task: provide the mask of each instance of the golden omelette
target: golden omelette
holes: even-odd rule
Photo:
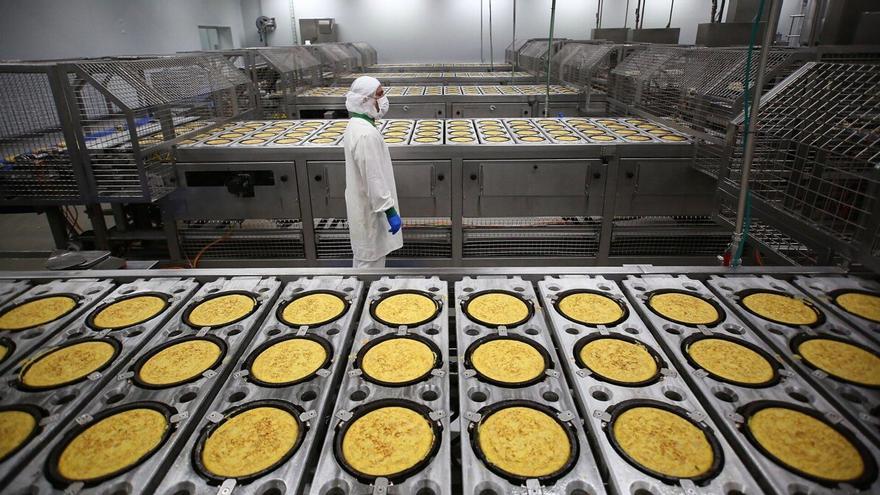
[[[818,314],[814,309],[802,300],[783,295],[771,293],[752,293],[742,299],[742,304],[748,309],[763,318],[791,325],[808,325],[815,324],[818,320]]]
[[[868,294],[852,292],[848,292],[836,296],[835,301],[841,308],[857,316],[876,322],[880,322],[880,295]]]
[[[749,418],[747,424],[756,441],[778,460],[785,464],[803,472],[819,478],[835,481],[848,481],[860,477],[864,471],[864,461],[856,448],[840,433],[822,421],[802,412],[782,407],[769,407],[759,411]]]
[[[500,338],[487,341],[475,348],[470,357],[472,365],[477,372],[488,378],[499,382],[510,383],[520,383],[532,380],[544,373],[546,365],[543,355],[531,345],[515,339]]]
[[[215,342],[205,339],[194,339],[185,341],[166,347],[151,357],[138,369],[138,376],[141,381],[149,385],[156,386],[172,385],[195,377],[212,367],[222,357],[222,349]]]
[[[256,379],[266,383],[279,384],[294,382],[310,376],[320,368],[328,357],[325,348],[314,340],[302,338],[291,338],[277,343],[263,350],[254,360],[250,369],[251,375]]]
[[[289,303],[282,312],[282,320],[289,325],[294,326],[313,326],[324,323],[337,317],[345,311],[345,304],[343,300],[336,295],[323,293],[304,295],[296,299]]]
[[[628,409],[617,417],[613,424],[613,434],[621,449],[633,460],[640,465],[652,471],[674,478],[692,478],[704,475],[711,469],[714,459],[712,447],[703,431],[689,421],[674,413],[654,407],[647,406]]]
[[[61,386],[85,377],[107,364],[113,358],[116,351],[115,347],[106,341],[85,341],[52,350],[36,358],[23,368],[20,379],[25,386],[40,388]]]
[[[58,472],[63,478],[73,481],[90,481],[120,472],[138,463],[154,449],[159,446],[169,426],[165,416],[156,410],[148,408],[137,408],[120,412],[107,417],[89,426],[70,441],[64,448],[58,461]]]
[[[96,327],[104,329],[120,329],[150,320],[164,310],[167,303],[163,298],[152,295],[144,295],[125,299],[111,304],[100,310],[93,319],[93,323]]]
[[[518,298],[508,294],[495,292],[497,293],[486,293],[475,297],[469,301],[466,307],[466,311],[468,315],[477,320],[494,325],[511,325],[525,320],[529,315],[529,309],[526,303]]]
[[[201,456],[205,468],[216,477],[231,478],[250,476],[271,467],[278,462],[294,448],[298,439],[300,427],[296,418],[287,411],[274,407],[256,407],[237,414],[227,420],[211,433],[205,441]]]
[[[6,345],[0,344],[0,363],[2,363],[5,359],[9,353],[9,349]]]
[[[642,344],[633,343],[617,338],[600,338],[589,342],[581,348],[579,355],[581,362],[593,372],[608,379],[626,383],[639,383],[654,378],[658,372],[657,362]]]
[[[874,353],[851,344],[831,339],[814,338],[802,342],[797,349],[798,354],[807,362],[833,376],[855,383],[871,386],[880,386],[880,356]]]
[[[556,420],[543,412],[529,407],[507,407],[491,414],[478,426],[478,444],[487,462],[510,474],[525,478],[549,476],[563,468],[572,455],[572,446],[564,429]]]
[[[418,379],[428,374],[435,366],[438,357],[432,349],[423,342],[409,338],[401,337],[386,340],[374,345],[364,353],[360,365],[363,373],[372,378],[387,383],[403,383]]]
[[[9,454],[22,445],[29,437],[37,426],[37,421],[32,415],[26,412],[17,410],[0,411],[0,460],[5,459]]]
[[[575,293],[566,296],[561,299],[558,304],[559,311],[568,318],[583,323],[591,325],[606,325],[615,322],[625,315],[619,304],[611,298],[599,294],[589,293]]]
[[[652,295],[647,303],[662,316],[670,320],[695,325],[704,325],[714,323],[719,317],[718,311],[713,305],[702,299],[689,294],[672,292]]]
[[[355,470],[368,476],[390,476],[414,467],[428,457],[436,440],[430,424],[422,415],[411,409],[403,407],[383,407],[372,411],[356,419],[347,430],[342,441],[342,455],[346,462]]]
[[[433,317],[437,311],[437,307],[434,301],[425,295],[412,293],[401,293],[399,294],[393,294],[381,300],[376,306],[374,311],[376,318],[393,325],[410,325],[421,322]]]
[[[68,296],[49,296],[27,302],[4,313],[0,318],[0,330],[17,331],[49,323],[62,317],[74,309],[77,303],[74,299]]]
[[[208,299],[197,305],[189,314],[189,323],[194,326],[201,327],[212,327],[221,326],[239,320],[252,312],[256,306],[256,302],[252,297],[240,294],[227,294]]]
[[[735,382],[757,385],[767,383],[775,377],[773,366],[762,355],[743,345],[723,339],[705,338],[692,343],[688,347],[687,351],[691,358],[703,369],[719,377]]]

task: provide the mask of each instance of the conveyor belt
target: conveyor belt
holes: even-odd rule
[[[421,119],[417,120],[391,119],[377,122],[377,127],[389,145],[497,145],[501,144],[544,145],[680,144],[691,142],[689,138],[663,125],[642,119],[622,118],[525,118],[521,119]],[[230,123],[211,133],[206,133],[180,143],[181,147],[198,148],[289,147],[340,147],[347,120],[299,120],[295,121],[250,121]]]
[[[538,96],[546,93],[546,86],[540,85],[518,85],[487,85],[471,86],[449,85],[442,86],[418,85],[390,85],[385,88],[387,96],[429,96],[452,95],[521,95]],[[327,87],[311,88],[297,95],[298,98],[344,96],[348,91],[349,87]],[[576,95],[578,91],[567,86],[559,85],[550,85],[550,95]]]
[[[812,286],[805,294],[789,283],[807,268],[742,268],[734,277],[722,268],[631,267],[598,269],[428,269],[380,275],[344,270],[262,270],[126,272],[14,274],[0,272],[0,278],[26,281],[32,288],[0,305],[0,315],[28,298],[78,292],[85,298],[74,318],[24,331],[44,334],[36,347],[17,350],[0,384],[0,418],[38,425],[0,465],[0,486],[12,493],[65,490],[94,495],[125,485],[134,493],[177,493],[262,495],[267,486],[285,486],[289,493],[324,494],[343,486],[351,493],[377,493],[393,484],[398,493],[471,493],[490,489],[497,493],[520,493],[524,485],[540,493],[568,493],[569,488],[599,494],[606,486],[620,493],[634,486],[651,493],[789,493],[793,485],[810,492],[878,493],[875,409],[848,410],[850,389],[835,385],[792,356],[787,335],[839,341],[868,330],[827,313],[821,324],[799,328],[767,323],[744,310],[742,295],[756,291],[788,293],[820,309],[841,290],[874,291],[874,282],[815,269],[809,273],[838,276],[794,281]],[[165,412],[168,431],[159,444],[130,466],[114,467],[116,473],[83,482],[71,478],[76,471],[57,469],[59,455],[73,439],[111,414],[144,409]],[[23,389],[18,372],[33,357],[83,339],[117,343],[112,363],[84,379],[38,392]],[[180,383],[154,388],[141,382],[140,367],[172,342],[216,342],[226,357]],[[274,345],[294,341],[333,351],[316,361],[301,353],[274,362],[316,367],[306,378],[269,385],[252,374],[256,357]],[[153,319],[115,330],[97,330],[90,322],[111,303],[140,295],[164,298],[169,305]],[[784,411],[809,421],[773,425],[792,433],[790,451],[776,452],[812,473],[787,466],[765,449],[781,445],[753,435],[750,420],[762,411]],[[255,304],[243,317],[209,328],[192,326],[192,308],[229,295],[246,298]],[[718,315],[711,323],[686,323],[655,305],[652,298],[672,294],[708,302]],[[288,324],[295,301],[320,293],[339,302],[337,312],[308,309],[334,318],[313,326]],[[394,350],[427,349],[433,360],[411,361],[387,354],[383,362],[364,365],[365,350],[396,339],[409,343]],[[619,432],[616,423],[636,408],[646,417],[665,414],[692,439],[688,445],[646,420]],[[377,461],[378,466],[413,465],[412,470],[367,473],[375,459],[357,457],[357,452],[393,452],[402,447],[420,457]],[[422,436],[401,430],[394,421],[356,423],[380,406],[386,415],[405,414],[414,429],[423,423]],[[543,372],[509,384],[503,377],[536,369],[496,353],[505,346],[525,359],[543,358]],[[725,375],[761,371],[748,356],[760,356],[773,372],[769,381],[746,383]],[[401,308],[380,310],[383,303],[399,296],[420,299],[426,310],[412,316]],[[648,353],[655,371],[647,380],[626,382],[629,373],[644,369],[644,360],[628,361],[626,351]],[[722,352],[696,359],[692,352],[701,341],[738,349],[736,358]],[[609,360],[583,350],[597,341],[614,341],[618,350]],[[403,445],[371,433],[371,426],[392,429],[414,442]],[[202,456],[209,437],[230,446],[209,462]],[[396,384],[376,382],[375,369],[394,379],[396,372],[416,373],[416,378]],[[474,350],[490,342],[498,362],[475,361]],[[230,419],[257,408],[266,413],[265,424]],[[805,437],[798,429],[811,422],[825,427],[822,438]],[[538,433],[509,420],[518,413],[543,428]],[[250,469],[239,478],[211,471],[215,466]],[[858,387],[865,404],[877,404],[877,388]],[[98,468],[114,465],[97,450],[85,449]],[[878,362],[863,361],[862,377],[880,374]],[[273,427],[285,414],[298,430],[292,433]],[[600,298],[617,313],[596,312]],[[669,461],[669,455],[689,458],[693,466]],[[128,431],[123,421],[112,434],[116,440]],[[343,442],[349,433],[359,444],[354,450]],[[503,437],[480,438],[509,428]],[[569,461],[557,463],[566,447]],[[877,354],[865,340],[860,348]],[[181,366],[194,355],[181,354]],[[268,451],[270,464],[259,465]],[[517,458],[527,452],[531,463]]]

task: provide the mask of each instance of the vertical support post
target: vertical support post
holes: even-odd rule
[[[555,21],[556,0],[552,0],[551,7],[551,12],[548,45],[547,59],[546,72],[547,72],[546,83],[545,100],[543,116],[547,118],[549,110],[550,90],[551,73],[550,72],[551,61],[553,54],[553,37]]]
[[[109,250],[109,237],[106,224],[101,205],[98,203],[94,203],[86,205],[86,211],[90,219],[94,233],[96,249],[101,250]]]
[[[453,266],[462,266],[463,256],[463,189],[464,185],[463,180],[464,175],[463,166],[463,161],[461,157],[456,157],[451,160],[450,180],[452,185],[451,190],[451,229],[452,259],[451,261]]]
[[[755,137],[759,122],[760,101],[763,87],[765,83],[767,63],[775,35],[782,4],[781,0],[771,0],[770,13],[762,42],[760,57],[755,79],[753,98],[751,102],[750,119],[750,125],[748,131],[744,137],[746,141],[746,147],[744,152],[736,219],[732,243],[735,250],[742,239],[750,173],[755,151]],[[736,267],[739,263],[740,259],[731,259],[731,265]]]
[[[46,216],[56,249],[67,249],[68,239],[68,234],[65,220],[60,206],[53,206],[45,208],[45,212]]]

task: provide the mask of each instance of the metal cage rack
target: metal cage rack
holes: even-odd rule
[[[876,256],[880,231],[880,170],[876,167],[880,156],[880,121],[876,109],[880,103],[876,90],[880,82],[880,64],[811,63],[807,64],[762,98],[760,124],[754,135],[755,153],[749,184],[753,207],[765,222],[797,238],[810,239],[874,270],[880,268],[880,262]],[[742,162],[736,151],[742,145],[743,115],[734,122],[728,142],[728,160],[723,161],[720,170],[720,188],[722,195],[734,196],[738,194]]]
[[[607,90],[607,79],[610,68],[618,63],[625,52],[623,48],[627,45],[619,45],[611,43],[591,41],[571,41],[565,43],[552,58],[550,67],[551,77],[559,81],[586,88],[595,88],[601,91]]]
[[[362,70],[364,67],[361,60],[361,55],[359,51],[352,46],[348,46],[344,43],[319,43],[305,46],[320,62],[325,76],[334,79],[340,75]]]
[[[362,66],[366,68],[378,64],[378,52],[373,46],[365,42],[354,42],[349,44],[354,47],[360,53],[361,57]]]
[[[85,170],[91,185],[90,197],[93,201],[112,202],[153,202],[176,188],[171,151],[172,143],[197,135],[199,131],[231,119],[249,115],[253,109],[248,78],[225,58],[218,55],[182,55],[184,56],[118,60],[90,60],[60,64],[59,71],[64,83],[73,131]]]
[[[563,39],[554,39],[552,43],[552,48],[549,46],[551,41],[547,38],[535,38],[525,41],[515,52],[514,59],[511,63],[515,70],[523,70],[528,71],[534,74],[539,74],[546,71],[547,60],[555,55],[560,48],[567,40]]]
[[[651,45],[627,58],[612,70],[609,86],[609,98],[625,108],[633,108],[657,116],[670,118],[689,126],[719,136],[723,135],[729,122],[742,111],[744,87],[743,79],[747,56],[747,47],[708,48]],[[786,48],[771,48],[767,66],[767,89],[780,82],[806,60],[808,51]],[[749,75],[750,83],[754,82],[758,66],[756,51]]]
[[[300,46],[250,49],[250,66],[251,76],[257,92],[259,117],[268,119],[289,118],[294,115],[297,94],[305,89],[319,86],[323,83],[322,64],[308,48]]]
[[[78,162],[76,139],[65,109],[63,83],[56,64],[48,63],[0,63],[0,204],[66,204],[79,202],[88,195],[87,181]]]

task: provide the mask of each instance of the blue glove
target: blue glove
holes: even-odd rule
[[[385,211],[386,216],[390,226],[389,233],[395,234],[400,231],[402,226],[402,222],[401,218],[394,207],[393,207]]]

